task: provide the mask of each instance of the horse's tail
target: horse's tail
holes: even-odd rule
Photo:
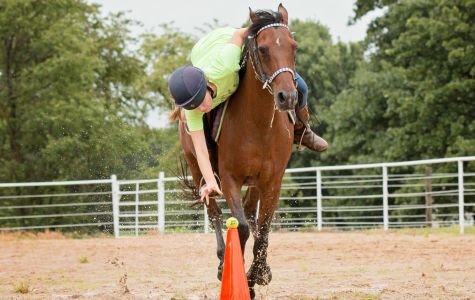
[[[181,108],[179,107],[175,107],[173,111],[169,114],[169,121],[181,121]]]
[[[188,165],[186,160],[181,155],[179,159],[179,164],[180,164],[177,177],[181,185],[181,189],[183,197],[187,200],[191,202],[190,206],[193,207],[197,205],[202,203],[200,200],[200,196],[199,187],[196,186],[193,181],[188,174]]]

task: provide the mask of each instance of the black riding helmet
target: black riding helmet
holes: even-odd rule
[[[175,101],[176,106],[182,107],[188,110],[192,110],[199,106],[203,102],[206,92],[206,79],[202,70],[193,66],[183,66],[178,68],[173,72],[168,81],[169,89]]]

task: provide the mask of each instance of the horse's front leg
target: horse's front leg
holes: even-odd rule
[[[257,215],[256,215],[259,198],[259,192],[257,188],[258,187],[249,186],[243,199],[244,211],[250,227],[250,229],[254,237],[255,239],[256,237],[256,227]]]
[[[242,185],[242,182],[239,182],[227,174],[222,176],[222,190],[228,206],[230,208],[232,216],[238,219],[239,224],[238,229],[240,240],[241,248],[243,256],[244,256],[245,245],[248,239],[250,234],[249,229],[249,225],[246,219],[243,207],[241,201],[241,197],[240,193]]]
[[[249,285],[252,286],[257,283],[259,285],[265,285],[269,284],[272,278],[272,274],[269,266],[267,263],[267,259],[268,239],[272,220],[280,194],[280,185],[277,185],[279,188],[266,190],[261,192],[259,214],[257,222],[257,226],[254,245],[253,249],[254,259],[250,268],[249,268],[247,276],[249,281]]]

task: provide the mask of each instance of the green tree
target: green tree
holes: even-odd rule
[[[395,1],[357,0],[354,21],[377,8],[384,8],[384,13],[370,24],[366,39],[367,59],[358,69],[347,88],[338,97],[330,109],[333,120],[330,124],[331,138],[329,156],[334,156],[333,160],[343,162],[348,161],[356,163],[380,161],[398,161],[451,156],[473,155],[475,148],[475,28],[473,24],[475,1],[413,0]],[[421,203],[421,197],[390,199],[390,204]],[[415,187],[395,189],[390,192],[421,192]],[[436,166],[434,172],[455,172],[454,168],[447,171],[446,166]],[[425,171],[420,168],[403,168],[399,172]],[[424,214],[423,210],[409,212]]]
[[[0,52],[0,109],[1,113],[0,134],[0,181],[37,181],[110,177],[111,172],[126,176],[140,169],[143,160],[152,155],[145,136],[151,132],[145,130],[144,111],[152,104],[140,84],[145,74],[144,64],[127,49],[129,39],[127,27],[130,22],[118,14],[105,19],[101,17],[97,7],[81,1],[3,1],[0,5],[0,37],[3,46]]]
[[[102,18],[98,7],[82,1],[66,0],[55,1],[5,0],[0,3],[0,151],[0,182],[67,180],[108,178],[112,174],[117,174],[120,178],[141,176],[142,172],[159,165],[150,141],[158,134],[146,126],[144,119],[146,109],[154,104],[141,84],[145,75],[145,64],[133,53],[128,50],[128,44],[132,42],[127,29],[131,21],[126,19],[120,14]],[[18,200],[2,199],[2,205],[43,204],[56,200],[44,198],[31,200],[26,198]],[[32,212],[22,208],[16,212],[6,211],[11,215],[24,215]],[[31,225],[32,220],[23,219],[12,221],[19,225]],[[40,220],[41,224],[59,222],[51,218]],[[43,213],[61,213],[62,208],[55,208]],[[24,189],[12,192],[28,194],[35,191]],[[78,191],[72,188],[59,191]],[[13,191],[2,190],[3,195]],[[86,207],[79,207],[77,211],[83,211]]]
[[[295,37],[298,44],[297,59],[297,70],[307,83],[309,90],[308,104],[312,119],[311,125],[313,129],[325,138],[330,140],[330,148],[327,153],[320,155],[310,151],[293,152],[289,167],[314,166],[323,164],[331,164],[337,162],[339,157],[333,156],[333,146],[331,142],[332,137],[334,120],[331,109],[338,96],[348,85],[363,58],[363,47],[357,43],[334,42],[327,28],[318,22],[294,20],[291,25],[291,29],[296,33]],[[300,189],[283,191],[283,195],[293,197],[306,196],[309,200],[293,200],[281,202],[280,207],[310,207],[315,205],[315,189]],[[302,212],[300,213],[292,213],[292,216],[309,220],[315,220],[315,212]],[[302,179],[294,178],[291,182],[302,182]],[[285,213],[281,217],[286,217]]]
[[[368,31],[367,42],[369,49],[373,49],[370,63],[377,74],[383,75],[389,73],[397,75],[398,79],[383,89],[381,94],[385,99],[381,99],[375,103],[386,102],[384,114],[389,120],[385,137],[379,141],[388,145],[387,141],[393,141],[391,148],[381,153],[374,153],[382,159],[400,160],[474,154],[475,146],[475,43],[475,28],[472,23],[475,16],[475,1],[413,0],[411,1],[357,1],[356,18],[360,17],[370,10],[362,7],[380,7],[386,5],[386,13],[373,21]]]
[[[292,30],[296,32],[296,39],[298,43],[297,62],[297,70],[307,83],[309,90],[308,104],[312,117],[312,128],[322,136],[328,139],[331,132],[331,125],[334,121],[330,109],[336,98],[347,86],[363,57],[363,47],[357,43],[351,43],[347,44],[340,42],[333,42],[328,29],[324,26],[316,22],[310,21],[301,21],[297,20],[292,22],[291,26]],[[332,151],[330,143],[329,154],[325,154],[320,157],[313,152],[307,151],[293,154],[290,166],[295,167],[300,166],[319,165],[322,158],[325,160],[326,164],[332,163],[333,158],[329,156]]]
[[[148,73],[144,85],[149,92],[153,94],[154,98],[157,99],[156,104],[164,111],[174,109],[173,101],[168,89],[168,77],[176,68],[187,64],[191,64],[189,57],[192,48],[196,40],[191,36],[181,32],[170,26],[165,24],[161,26],[164,33],[160,35],[152,34],[147,34],[142,36],[143,40],[141,47],[141,55],[147,66]]]
[[[189,58],[191,50],[196,40],[193,36],[186,34],[171,26],[164,23],[161,27],[163,33],[159,35],[153,34],[146,34],[142,36],[142,41],[140,49],[140,55],[146,66],[146,75],[142,81],[142,85],[150,97],[155,99],[155,106],[152,113],[167,115],[174,109],[174,104],[168,88],[168,78],[175,69],[186,64],[191,64]],[[178,175],[178,160],[182,152],[178,136],[177,123],[170,123],[167,127],[159,130],[156,135],[151,141],[155,153],[158,153],[157,162],[161,171],[165,171],[168,176]]]

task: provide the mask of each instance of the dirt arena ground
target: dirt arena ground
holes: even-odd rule
[[[365,231],[361,232],[286,233],[274,232],[270,236],[269,260],[274,279],[269,286],[256,288],[258,299],[475,299],[475,235],[390,233]],[[0,299],[218,299],[220,286],[216,278],[217,264],[214,234],[177,234],[151,235],[138,238],[119,238],[68,239],[51,233],[34,237],[27,237],[15,235],[0,235]],[[246,254],[246,266],[251,260],[250,241]],[[21,295],[20,290],[29,292]]]

